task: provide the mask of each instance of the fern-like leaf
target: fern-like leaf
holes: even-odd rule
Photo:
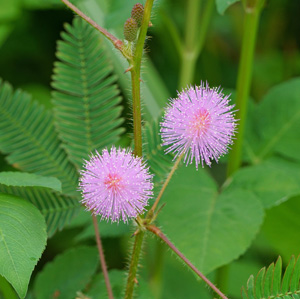
[[[47,231],[49,238],[58,230],[60,230],[71,221],[71,219],[79,213],[81,205],[77,197],[71,197],[55,193],[46,188],[26,187],[11,187],[0,184],[0,191],[4,193],[16,195],[26,199],[36,206],[44,216],[47,226]]]
[[[151,172],[155,174],[154,179],[158,182],[164,180],[166,176],[169,172],[173,164],[172,160],[173,158],[171,154],[165,154],[163,149],[161,145],[162,143],[159,127],[159,121],[153,121],[150,123],[146,123],[145,128],[144,126],[143,132],[145,143],[144,148],[145,158],[150,166]]]
[[[18,169],[29,172],[34,172],[46,176],[52,176],[56,177],[62,182],[63,192],[67,194],[73,194],[76,192],[78,179],[75,167],[69,161],[66,153],[61,147],[61,143],[55,130],[52,116],[50,112],[36,102],[32,101],[28,94],[19,90],[13,92],[12,87],[7,83],[3,83],[0,79],[0,151],[8,155],[6,158],[8,162]]]
[[[61,60],[55,63],[54,73],[52,86],[57,90],[52,93],[55,110],[55,121],[60,137],[64,141],[64,146],[72,162],[79,168],[81,167],[83,160],[87,158],[90,153],[96,149],[98,150],[117,142],[123,129],[118,126],[124,121],[120,117],[121,107],[117,106],[120,102],[119,92],[115,84],[116,77],[111,75],[112,68],[106,57],[101,40],[94,29],[80,18],[74,18],[73,25],[65,24],[65,31],[61,35],[63,40],[58,42],[57,51],[57,57]]]
[[[267,268],[269,269],[262,268],[257,275],[255,280],[252,274],[248,280],[247,287],[242,287],[242,299],[274,299],[278,298],[285,299],[295,299],[300,298],[300,255],[296,261],[294,256],[292,256],[286,269],[284,274],[282,278],[282,261],[280,256],[274,266],[274,262]]]

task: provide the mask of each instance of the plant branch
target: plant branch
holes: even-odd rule
[[[87,16],[75,6],[70,2],[67,0],[60,0],[74,12],[82,18],[96,29],[101,33],[108,39],[110,40],[117,49],[121,51],[122,55],[123,54],[122,50],[123,46],[123,42],[110,33],[105,29],[98,25],[97,23]]]
[[[150,225],[146,227],[148,231],[152,232],[162,240],[177,254],[187,265],[190,268],[208,285],[211,289],[223,299],[229,299],[207,278],[179,251],[175,246],[157,227],[153,225]]]
[[[144,235],[145,234],[143,231],[139,231],[135,236],[135,240],[133,248],[133,252],[130,264],[128,276],[126,289],[125,294],[125,299],[131,299],[133,295],[134,287],[137,282],[136,277],[139,259],[140,253],[141,252]]]
[[[165,190],[178,166],[184,154],[183,152],[176,160],[162,187],[153,205],[149,211],[148,213],[151,213],[148,215],[153,215],[156,208]]]
[[[104,254],[102,245],[99,231],[97,221],[97,219],[95,215],[92,215],[94,228],[95,232],[95,236],[97,244],[101,266],[104,277],[107,290],[109,299],[113,299],[113,295],[111,286],[109,278],[106,264]]]
[[[140,85],[140,79],[142,58],[145,40],[148,27],[151,15],[151,12],[154,0],[147,0],[144,9],[144,13],[142,23],[139,34],[135,49],[134,54],[130,62],[132,66],[131,70],[132,88],[133,114],[134,140],[134,151],[135,155],[142,157],[142,127],[141,108]],[[125,299],[131,299],[133,296],[134,287],[136,282],[136,277],[138,266],[139,259],[142,247],[143,240],[145,232],[139,231],[135,236],[135,241],[131,258],[129,269],[127,282],[125,294]]]
[[[133,110],[134,139],[134,153],[138,156],[142,156],[142,129],[141,108],[140,85],[141,64],[145,40],[148,27],[150,20],[153,3],[154,0],[147,0],[145,5],[143,19],[135,49],[134,55],[131,62],[132,65],[131,70],[132,90]]]

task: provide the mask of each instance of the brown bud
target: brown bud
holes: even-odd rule
[[[130,19],[127,19],[124,25],[124,35],[125,39],[131,42],[135,40],[137,35],[138,27],[136,20],[132,18],[128,18]]]
[[[131,13],[131,17],[136,20],[138,27],[140,27],[142,23],[144,12],[144,6],[140,3],[138,3],[134,5],[132,10]]]

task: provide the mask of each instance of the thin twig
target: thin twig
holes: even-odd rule
[[[217,287],[200,272],[174,245],[160,230],[160,229],[153,225],[150,225],[146,227],[148,231],[152,232],[153,233],[165,242],[191,269],[216,293],[223,299],[228,299]]]
[[[99,229],[98,228],[97,219],[95,215],[92,215],[94,228],[95,232],[95,236],[99,253],[100,260],[101,262],[101,266],[104,277],[107,290],[109,299],[113,299],[113,295],[111,286],[108,274],[106,263],[105,259],[102,245],[100,237]]]
[[[75,6],[67,0],[60,0],[74,12],[82,18],[96,29],[106,37],[112,42],[114,46],[122,52],[122,50],[123,42],[110,33],[105,29],[98,25],[97,23],[87,16]]]
[[[162,187],[153,205],[149,211],[150,214],[153,214],[164,192],[171,179],[179,164],[184,154],[183,152],[177,159],[175,162]]]

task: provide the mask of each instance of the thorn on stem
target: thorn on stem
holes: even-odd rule
[[[132,64],[131,66],[128,67],[124,72],[124,74],[132,70],[133,68]]]

